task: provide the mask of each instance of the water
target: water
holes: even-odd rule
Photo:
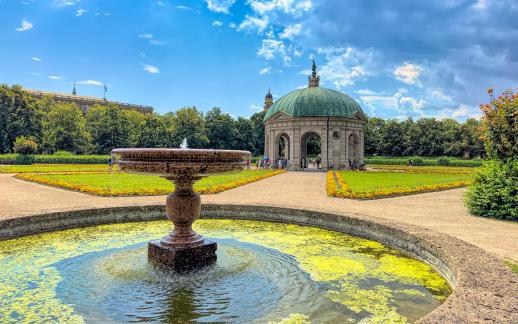
[[[411,322],[433,310],[451,293],[445,280],[428,266],[379,243],[317,228],[255,221],[198,220],[195,225],[196,230],[218,242],[218,262],[213,266],[189,275],[179,275],[154,268],[146,259],[146,245],[148,240],[162,236],[170,229],[170,223],[163,221],[107,225],[49,233],[0,242],[0,292],[2,299],[0,306],[0,322],[77,322],[100,323],[141,322],[172,323],[195,322],[222,322],[261,323],[283,321],[328,323],[370,321]]]

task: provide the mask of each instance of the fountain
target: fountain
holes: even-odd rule
[[[178,272],[186,271],[209,265],[217,260],[216,254],[217,244],[196,233],[192,228],[193,222],[200,216],[201,204],[200,196],[193,189],[194,183],[205,176],[244,169],[247,160],[252,156],[249,151],[197,149],[188,149],[185,139],[181,149],[171,149],[127,148],[112,150],[113,153],[120,155],[119,164],[122,171],[134,173],[158,175],[175,183],[175,190],[166,198],[166,216],[175,224],[172,232],[159,240],[148,242],[148,258],[151,262],[168,267]]]

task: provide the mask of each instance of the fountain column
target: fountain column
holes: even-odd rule
[[[193,191],[194,182],[202,178],[187,174],[182,176],[170,177],[165,178],[175,183],[175,191],[167,196],[166,203],[166,212],[167,218],[173,222],[174,226],[173,231],[159,240],[154,240],[148,243],[148,259],[152,262],[166,266],[173,269],[178,272],[186,271],[212,264],[217,260],[216,249],[217,251],[217,243],[206,239],[202,235],[198,234],[192,229],[192,225],[195,220],[199,218],[201,211],[201,200],[199,194]]]

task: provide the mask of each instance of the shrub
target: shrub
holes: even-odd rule
[[[414,158],[408,159],[408,165],[417,166],[423,166],[425,165],[425,161],[421,158],[418,157]]]
[[[68,151],[60,150],[61,151],[57,151],[52,155],[57,156],[62,156],[60,157],[69,156],[74,156],[74,153]]]
[[[466,203],[469,210],[473,215],[508,220],[518,221],[518,160],[507,163],[500,161],[492,161],[485,164],[476,174],[473,183],[468,189],[466,197]]]
[[[14,159],[13,163],[19,165],[30,165],[34,163],[35,162],[35,158],[34,155],[24,154],[17,154]]]
[[[451,164],[450,160],[446,158],[439,158],[437,161],[437,165],[442,166],[450,166]]]
[[[31,137],[19,136],[21,137],[16,138],[13,148],[15,153],[17,153],[23,155],[28,155],[35,154],[38,148],[38,145],[35,140]]]

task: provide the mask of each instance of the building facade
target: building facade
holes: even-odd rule
[[[92,97],[88,96],[81,96],[76,94],[75,85],[72,94],[67,94],[27,89],[23,89],[28,93],[35,98],[40,99],[46,96],[53,98],[55,101],[69,103],[73,103],[77,104],[80,109],[86,114],[89,108],[95,104],[103,105],[110,104],[114,104],[122,109],[135,110],[142,113],[153,113],[153,107],[141,105],[124,103],[113,101],[107,100],[103,98]]]
[[[355,168],[363,162],[364,156],[364,130],[367,119],[360,106],[356,101],[344,93],[318,86],[320,78],[317,74],[315,65],[313,61],[312,75],[308,77],[308,87],[294,91],[280,98],[268,107],[265,100],[265,154],[272,162],[272,167],[285,167],[291,170],[297,171],[311,168],[323,170],[332,169],[348,169]],[[272,94],[268,92],[267,96]]]

